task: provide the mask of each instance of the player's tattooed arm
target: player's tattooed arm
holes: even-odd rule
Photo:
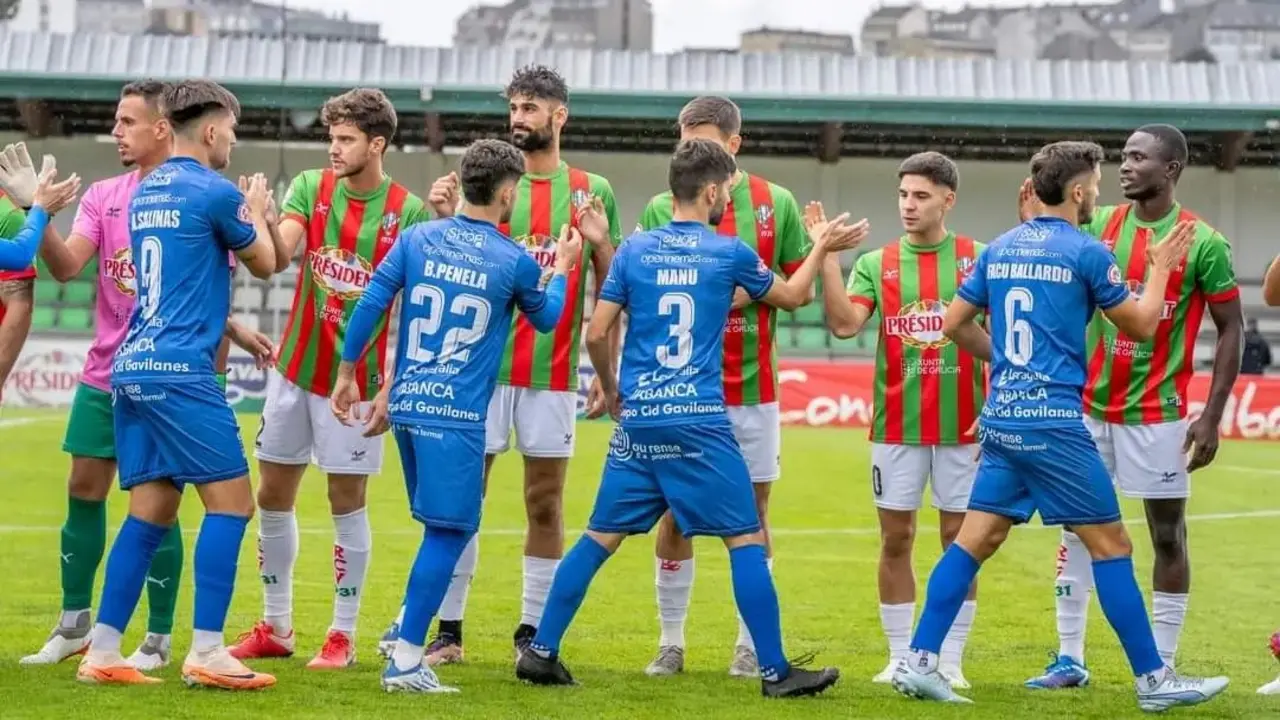
[[[963,351],[983,361],[991,361],[991,343],[990,336],[977,321],[981,312],[980,308],[957,296],[948,307],[944,320],[943,333],[954,342]]]

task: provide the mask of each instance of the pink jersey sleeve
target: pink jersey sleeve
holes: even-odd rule
[[[100,183],[93,183],[85,193],[78,206],[72,229],[73,234],[78,234],[90,240],[95,248],[101,248],[104,232],[101,215]]]

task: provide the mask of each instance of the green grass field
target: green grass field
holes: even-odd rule
[[[348,672],[320,673],[302,668],[322,639],[331,610],[331,530],[321,476],[309,473],[300,506],[303,540],[294,591],[300,657],[255,665],[278,675],[279,686],[259,694],[234,695],[186,690],[175,664],[162,673],[165,685],[130,689],[85,687],[75,683],[73,662],[45,668],[19,668],[17,658],[39,647],[58,611],[58,529],[64,517],[67,461],[60,451],[64,416],[7,412],[0,425],[4,453],[0,505],[10,510],[0,533],[7,560],[0,658],[0,717],[253,717],[364,718],[395,714],[541,718],[756,717],[1030,717],[1114,718],[1138,716],[1127,666],[1095,602],[1090,614],[1089,659],[1095,682],[1089,689],[1052,694],[1024,691],[1021,681],[1040,670],[1055,647],[1052,581],[1057,532],[1034,525],[1016,533],[981,575],[980,606],[964,664],[977,705],[947,709],[910,702],[869,681],[886,660],[876,601],[877,540],[863,432],[846,430],[787,429],[784,439],[784,476],[775,489],[776,570],[788,653],[819,651],[819,661],[841,667],[842,682],[820,699],[764,701],[756,683],[733,680],[725,674],[736,631],[725,551],[715,541],[698,541],[699,565],[688,631],[687,674],[677,678],[649,679],[641,672],[656,647],[657,631],[651,538],[633,538],[602,571],[565,643],[564,655],[583,687],[551,690],[522,686],[513,677],[510,636],[518,619],[523,518],[518,457],[500,458],[490,486],[478,569],[466,624],[468,664],[444,668],[441,677],[463,689],[458,696],[411,697],[386,695],[379,688],[376,639],[397,607],[421,530],[408,516],[396,455],[389,451],[384,475],[374,480],[369,494],[376,549],[362,610],[359,666]],[[1280,717],[1280,698],[1254,695],[1280,668],[1266,650],[1267,637],[1280,623],[1275,597],[1275,558],[1280,557],[1280,494],[1280,446],[1236,443],[1224,446],[1213,469],[1197,474],[1190,529],[1194,568],[1193,592],[1179,663],[1186,673],[1228,673],[1234,683],[1222,699],[1182,714],[1219,718]],[[569,543],[587,520],[608,440],[608,424],[582,424],[565,502]],[[253,526],[241,553],[237,595],[229,617],[228,640],[249,627],[261,611]],[[176,636],[177,666],[189,643],[191,547],[201,512],[193,493],[183,511],[189,550]],[[916,566],[921,588],[938,551],[934,519],[922,522]],[[1134,524],[1136,561],[1146,588],[1151,556],[1144,526]],[[141,608],[125,640],[127,654],[141,635],[146,613]],[[112,498],[111,528],[122,520],[125,497]],[[257,418],[244,416],[246,442],[256,430]],[[1131,502],[1125,513],[1141,517]]]

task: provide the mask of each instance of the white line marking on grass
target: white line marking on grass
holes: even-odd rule
[[[1234,465],[1225,465],[1211,464],[1208,469],[1220,469],[1239,472],[1266,475],[1280,475],[1280,469],[1270,468],[1262,468],[1250,466]]]
[[[782,536],[853,536],[876,535],[880,532],[878,528],[854,528],[773,528],[770,533]],[[1271,518],[1280,517],[1280,509],[1265,509],[1257,511],[1222,513],[1193,514],[1188,516],[1188,522],[1203,522]],[[0,534],[59,532],[62,526],[7,525],[0,525]],[[395,528],[374,531],[374,535],[399,536],[421,536],[422,530],[414,528]],[[481,529],[480,535],[488,536],[523,536],[526,530],[517,528]],[[299,527],[299,533],[306,535],[330,535],[334,532],[331,526]],[[1020,530],[1059,530],[1059,526],[1047,526],[1036,524],[1020,526]],[[1146,525],[1145,519],[1137,518],[1124,521],[1126,525]],[[185,535],[196,535],[199,529],[184,530]],[[926,530],[937,528],[921,527]]]

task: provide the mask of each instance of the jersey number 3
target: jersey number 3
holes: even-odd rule
[[[1006,359],[1015,366],[1023,367],[1029,364],[1033,354],[1033,334],[1031,325],[1024,316],[1034,310],[1034,297],[1028,288],[1022,287],[1012,287],[1006,294],[1004,304],[1005,323],[1004,354]]]
[[[679,370],[688,365],[692,357],[692,332],[695,315],[695,307],[693,299],[688,293],[670,292],[662,295],[658,303],[658,312],[660,316],[672,318],[668,339],[656,348],[656,359],[661,366],[670,370]]]
[[[485,298],[465,293],[454,296],[449,306],[449,312],[463,318],[471,311],[471,322],[450,327],[445,334],[438,353],[423,346],[423,339],[438,334],[443,324],[446,300],[444,292],[437,286],[421,284],[412,289],[409,300],[412,305],[426,306],[426,316],[413,318],[409,324],[408,360],[424,363],[468,362],[470,347],[483,337],[491,314],[491,305]]]

